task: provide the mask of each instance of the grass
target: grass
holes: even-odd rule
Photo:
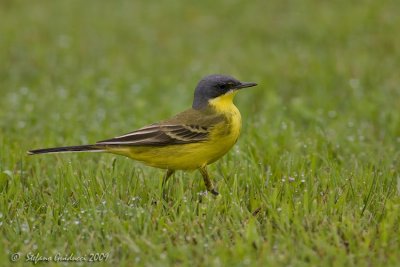
[[[0,146],[0,261],[2,266],[11,264],[10,256],[18,251],[20,258],[14,265],[32,265],[26,261],[27,254],[53,258],[57,254],[90,257],[90,253],[108,253],[108,259],[95,265],[183,266],[399,266],[400,180],[400,114],[399,110],[400,58],[398,27],[400,8],[396,1],[234,1],[205,1],[179,4],[168,1],[40,1],[4,1],[0,3]],[[197,172],[178,172],[168,185],[170,199],[162,202],[160,186],[163,172],[122,157],[88,154],[26,157],[26,150],[34,148],[89,143],[126,132],[177,113],[190,105],[194,88],[200,77],[213,73],[229,73],[242,80],[259,82],[259,86],[238,95],[236,101],[244,120],[241,139],[229,154],[209,168],[222,196],[216,199],[205,192],[201,177]],[[47,265],[59,265],[54,259]]]

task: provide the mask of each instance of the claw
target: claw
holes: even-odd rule
[[[218,196],[219,194],[218,190],[217,192],[214,188],[209,191],[215,196]]]

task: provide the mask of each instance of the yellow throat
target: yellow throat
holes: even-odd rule
[[[234,98],[237,93],[237,91],[232,91],[225,94],[210,100],[209,101],[209,105],[214,108],[217,112],[226,113],[236,112],[240,114],[236,107],[233,103]]]

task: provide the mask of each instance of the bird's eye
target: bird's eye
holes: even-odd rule
[[[219,87],[222,89],[226,89],[228,87],[227,84],[221,84]]]

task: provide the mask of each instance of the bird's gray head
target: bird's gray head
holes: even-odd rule
[[[256,83],[250,82],[242,82],[228,75],[223,75],[216,74],[210,75],[205,77],[201,79],[196,88],[194,94],[194,98],[192,107],[195,109],[200,109],[205,107],[208,105],[208,101],[215,98],[230,92],[240,89],[257,85]]]

